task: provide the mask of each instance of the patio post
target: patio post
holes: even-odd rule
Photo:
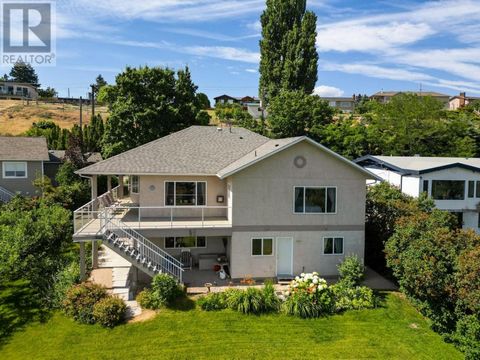
[[[98,242],[95,240],[93,240],[92,243],[92,268],[94,269],[98,268]]]
[[[91,180],[91,200],[93,200],[97,198],[98,196],[98,191],[97,186],[98,182],[97,179],[97,175],[92,175]]]
[[[119,187],[118,192],[118,196],[120,199],[123,198],[124,194],[124,177],[123,175],[119,175],[118,177]]]
[[[108,175],[107,178],[107,191],[110,192],[112,188],[111,183],[111,179],[112,179],[111,175]]]
[[[85,251],[85,244],[84,242],[80,242],[80,280],[83,281],[84,281],[86,276]]]

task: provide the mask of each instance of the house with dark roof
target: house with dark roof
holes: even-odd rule
[[[273,140],[242,128],[230,127],[193,126],[78,170],[77,174],[92,179],[92,201],[74,212],[75,231],[74,240],[80,243],[81,259],[85,258],[85,242],[92,242],[95,250],[99,239],[109,251],[119,255],[139,273],[150,276],[161,272],[170,274],[188,286],[201,286],[205,283],[229,284],[226,278],[241,279],[246,277],[288,279],[303,272],[317,271],[324,276],[337,275],[337,264],[347,255],[355,254],[363,260],[364,252],[364,228],[366,180],[380,178],[305,136]],[[103,194],[97,194],[98,176],[106,176],[109,184],[112,177],[118,178],[119,186]],[[99,264],[94,250],[93,265]]]
[[[252,96],[235,97],[228,95],[224,94],[214,98],[215,102],[215,104],[239,104],[242,106],[255,105],[259,106],[260,104],[260,99],[256,97]]]
[[[42,137],[0,137],[0,159],[2,174],[0,181],[0,200],[5,202],[9,200],[14,194],[19,193],[23,195],[30,196],[40,195],[39,189],[33,185],[33,181],[44,173],[44,162],[49,161],[49,156],[46,139]]]
[[[459,224],[464,228],[471,228],[480,233],[480,158],[430,157],[414,156],[410,157],[390,156],[376,156],[368,155],[355,160],[355,162],[384,180],[399,188],[403,193],[417,198],[421,193],[425,193],[433,199],[437,208],[448,211],[456,215],[459,220]]]

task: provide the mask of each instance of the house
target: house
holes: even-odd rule
[[[11,81],[0,81],[0,98],[17,99],[32,99],[34,100],[38,98],[38,93],[36,88],[31,84],[27,83],[23,83]]]
[[[356,103],[356,99],[355,95],[351,97],[321,97],[322,100],[328,101],[329,105],[330,106],[339,110],[343,112],[350,113],[354,112]]]
[[[250,105],[256,106],[260,106],[260,99],[256,97],[247,96],[241,97],[233,97],[225,94],[214,98],[215,102],[215,104],[239,104],[244,107],[246,107]]]
[[[420,91],[416,92],[408,91],[380,91],[370,96],[370,98],[384,104],[390,102],[391,98],[402,93],[407,94],[414,94],[418,96],[432,97],[438,100],[444,104],[447,109],[449,108],[450,95],[434,92],[430,92]]]
[[[458,216],[459,223],[464,228],[470,228],[479,231],[480,227],[480,158],[419,157],[377,156],[368,155],[355,160],[355,162],[384,180],[396,186],[404,193],[414,197],[418,197],[423,192],[433,199],[437,208],[451,212]]]
[[[462,92],[458,95],[454,96],[450,98],[449,103],[449,109],[452,110],[456,110],[462,108],[475,101],[476,101],[480,100],[480,97],[476,97],[470,96],[467,97],[465,92]]]
[[[42,137],[0,137],[0,159],[2,174],[0,181],[0,201],[4,202],[9,201],[12,196],[17,193],[28,196],[40,195],[39,190],[33,185],[33,181],[44,174],[44,162],[49,161],[49,157],[46,139]]]
[[[378,178],[368,171],[306,137],[298,137],[272,140],[242,128],[218,128],[206,126],[193,126],[79,170],[76,174],[91,178],[92,190],[92,201],[74,212],[75,228],[74,240],[84,247],[84,243],[92,241],[95,249],[97,240],[103,239],[103,244],[124,257],[138,269],[151,276],[159,272],[166,272],[188,284],[192,271],[203,274],[213,273],[213,267],[224,268],[235,279],[251,276],[255,278],[289,278],[303,272],[317,271],[324,276],[336,275],[339,262],[348,254],[355,254],[363,259],[364,253],[365,180]],[[118,177],[119,186],[99,197],[97,193],[97,176]]]

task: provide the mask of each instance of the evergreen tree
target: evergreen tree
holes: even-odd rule
[[[36,73],[34,68],[29,64],[24,63],[24,62],[20,60],[16,62],[11,70],[10,75],[13,81],[18,82],[31,84],[35,87],[39,87],[40,85],[38,82],[38,76]]]
[[[260,79],[259,94],[265,104],[268,104],[271,99],[278,95],[281,90],[300,90],[308,94],[313,92],[317,78],[317,69],[318,55],[315,48],[316,34],[316,15],[310,11],[306,11],[306,0],[267,0],[267,6],[261,17],[262,31],[262,38],[260,42],[261,57],[260,64]]]
[[[104,134],[104,125],[103,120],[101,116],[97,114],[92,118],[90,123],[84,126],[83,133],[83,138],[85,150],[87,152],[100,152],[101,150],[102,139]]]
[[[94,92],[95,96],[97,96],[100,89],[108,84],[101,74],[99,74],[96,78],[94,86]]]

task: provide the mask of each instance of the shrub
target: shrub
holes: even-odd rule
[[[376,300],[372,289],[364,286],[362,287],[352,287],[346,286],[342,282],[331,286],[331,289],[334,295],[335,301],[335,307],[336,311],[355,310],[372,308],[376,306]]]
[[[74,261],[68,265],[64,268],[56,275],[55,280],[53,287],[52,302],[52,306],[55,308],[60,308],[64,300],[68,290],[73,286],[71,285],[77,284],[80,280],[80,267],[78,261]]]
[[[105,327],[113,327],[119,324],[124,320],[125,314],[127,308],[125,303],[122,299],[113,296],[109,296],[100,300],[94,305],[93,310],[93,316],[95,321]]]
[[[200,297],[197,301],[197,302],[201,309],[207,311],[213,311],[225,309],[227,308],[227,304],[226,297],[225,293],[211,293],[207,295],[202,297]]]
[[[480,319],[478,315],[468,315],[463,317],[457,322],[457,326],[456,331],[451,338],[462,351],[465,352],[465,356],[466,360],[475,360],[480,358]]]
[[[152,282],[151,289],[142,291],[137,297],[137,302],[144,308],[155,310],[172,303],[175,299],[183,294],[183,290],[172,276],[165,274],[159,274],[153,277]]]
[[[265,311],[263,292],[259,289],[250,287],[245,290],[240,290],[233,292],[233,291],[228,294],[227,302],[229,307],[233,310],[240,312],[244,314],[259,314]]]
[[[63,308],[66,314],[73,317],[77,321],[81,323],[92,324],[96,321],[93,315],[93,310],[96,303],[101,300],[107,297],[108,295],[105,288],[99,285],[91,283],[81,283],[83,284],[76,285],[70,288],[67,292],[65,300],[63,302]]]
[[[146,309],[158,309],[157,304],[154,300],[152,295],[152,291],[148,289],[145,289],[138,294],[136,298],[137,303],[143,308]]]
[[[268,280],[267,282],[266,280],[263,290],[264,308],[265,312],[274,312],[279,310],[281,302],[277,295],[272,281]]]
[[[356,255],[352,255],[345,258],[343,262],[337,267],[339,272],[341,281],[348,286],[358,286],[363,279],[364,275],[365,268],[361,261]]]
[[[301,317],[302,318],[314,318],[333,313],[335,308],[335,304],[333,294],[327,285],[326,281],[318,276],[318,273],[314,272],[314,273],[303,274],[303,272],[300,277],[297,276],[290,285],[289,290],[285,294],[285,301],[283,305],[283,309],[287,314]]]

